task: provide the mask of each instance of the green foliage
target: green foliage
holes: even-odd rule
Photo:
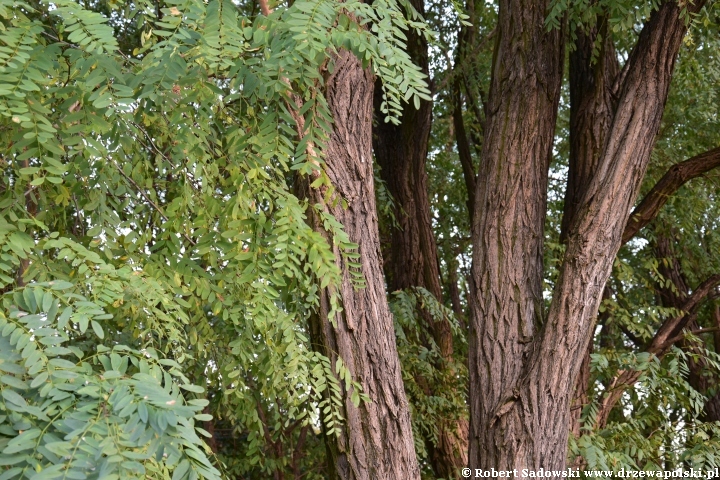
[[[0,310],[0,396],[0,464],[6,467],[2,478],[165,478],[219,478],[219,472],[210,464],[194,425],[207,400],[190,398],[186,400],[181,392],[202,393],[204,389],[189,382],[176,361],[160,357],[152,347],[138,351],[117,343],[111,348],[100,343],[106,336],[100,322],[112,316],[101,302],[94,302],[72,291],[70,282],[39,282],[5,299],[6,315]]]
[[[339,223],[319,205],[311,205],[294,195],[294,176],[320,173],[314,186],[332,188],[322,171],[324,146],[333,124],[324,96],[324,83],[339,49],[350,49],[383,80],[384,109],[393,121],[402,102],[429,97],[422,74],[404,52],[404,28],[426,29],[409,4],[303,0],[275,8],[271,16],[257,15],[256,5],[213,0],[50,2],[0,2],[0,291],[4,300],[2,366],[11,369],[4,384],[0,462],[12,467],[2,477],[106,475],[214,479],[220,470],[235,476],[266,476],[295,467],[294,444],[321,449],[321,429],[332,435],[343,422],[342,381],[358,404],[365,396],[345,368],[312,351],[305,322],[318,303],[318,289],[341,281],[333,247],[353,269],[359,256]],[[306,223],[308,209],[315,209],[330,234],[332,246]],[[306,471],[322,472],[324,461],[319,454],[303,460]],[[224,440],[203,446],[201,423]],[[339,297],[330,298],[335,313],[342,309]],[[13,402],[20,391],[26,403]],[[186,401],[178,388],[190,389]]]
[[[341,361],[334,364],[313,350],[305,322],[317,306],[319,288],[336,286],[341,278],[334,251],[354,270],[359,253],[340,225],[324,208],[296,197],[296,178],[314,176],[314,187],[327,189],[327,201],[340,201],[323,170],[323,155],[333,122],[323,92],[339,49],[349,49],[382,80],[382,121],[396,121],[403,104],[431,98],[423,75],[404,52],[407,28],[416,28],[431,41],[434,117],[428,172],[443,279],[465,290],[470,260],[470,224],[452,124],[457,79],[474,162],[479,162],[497,5],[468,3],[469,28],[455,3],[426,2],[427,27],[409,1],[301,0],[276,5],[266,18],[254,2],[180,0],[0,1],[0,478],[215,478],[222,474],[238,478],[265,478],[298,470],[313,480],[325,477],[324,434],[334,434],[343,422],[343,385],[355,404],[366,398]],[[673,310],[657,303],[657,285],[667,283],[651,243],[660,235],[672,234],[690,285],[719,270],[717,172],[684,187],[668,203],[655,225],[621,251],[613,273],[614,294],[603,305],[609,327],[595,338],[594,401],[585,411],[585,435],[571,442],[571,455],[582,454],[591,466],[607,468],[669,464],[718,465],[718,427],[699,418],[702,404],[714,391],[696,393],[686,381],[689,353],[677,350],[661,362],[648,358],[623,330],[646,342]],[[437,438],[440,421],[465,416],[465,334],[454,315],[421,289],[393,294],[391,301],[405,384],[412,407],[415,438]],[[674,163],[719,144],[717,27],[712,8],[700,14],[682,52],[644,192]],[[641,21],[659,4],[654,2],[556,0],[549,11],[548,28],[554,28],[567,13],[571,33],[606,22],[622,59],[627,55]],[[552,171],[546,238],[547,292],[564,247],[557,242],[568,135],[567,94],[561,106],[556,163]],[[645,374],[614,411],[606,430],[591,429],[598,401],[620,369],[641,369]],[[449,318],[455,330],[455,358],[443,361],[428,329],[427,319]],[[323,221],[330,243],[306,224],[309,211]],[[716,351],[705,333],[703,357],[717,363]],[[393,200],[378,187],[383,212],[390,213]],[[710,326],[710,308],[698,312],[699,326]],[[342,310],[341,298],[331,297],[333,314]],[[418,456],[428,459],[424,443],[417,443]]]
[[[433,340],[431,326],[428,322],[448,321],[453,331],[453,338],[456,352],[465,352],[466,338],[452,311],[438,302],[430,292],[420,287],[416,287],[408,290],[393,292],[390,304],[394,319],[398,350],[402,368],[404,387],[411,405],[412,423],[416,453],[425,470],[425,475],[431,475],[432,471],[427,464],[429,453],[422,439],[428,439],[437,445],[441,425],[452,425],[456,420],[467,419],[466,395],[467,375],[467,367],[462,357],[462,353],[456,353],[452,359],[443,359],[439,347]]]
[[[593,355],[592,367],[597,379],[595,389],[596,398],[602,398],[603,386],[619,369],[643,372],[637,384],[624,396],[613,420],[606,428],[597,431],[594,427],[598,404],[593,402],[585,407],[582,414],[583,434],[577,439],[571,437],[569,452],[570,459],[581,454],[590,469],[618,471],[622,468],[636,470],[670,470],[683,465],[687,468],[707,470],[718,467],[718,460],[720,425],[710,422],[704,422],[701,417],[706,399],[685,380],[688,375],[688,354],[677,347],[661,362],[647,354],[620,354],[610,351]],[[715,376],[720,373],[720,356],[707,350],[693,356],[709,359],[709,367]]]

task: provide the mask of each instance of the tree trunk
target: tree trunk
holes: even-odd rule
[[[570,97],[570,144],[568,178],[564,201],[560,240],[564,242],[582,196],[594,177],[611,125],[614,112],[612,94],[612,87],[619,70],[617,56],[611,37],[605,28],[600,32],[595,31],[588,34],[579,27],[576,31],[576,49],[570,53],[569,83]],[[593,61],[592,56],[593,47],[598,35],[602,36],[602,45],[598,58]],[[605,27],[608,22],[601,22]]]
[[[419,479],[419,469],[415,453],[408,404],[403,386],[392,319],[387,302],[380,250],[371,148],[372,109],[374,80],[370,71],[363,68],[355,56],[343,50],[335,59],[334,73],[327,78],[327,100],[335,123],[326,150],[325,170],[337,192],[347,203],[347,209],[339,203],[325,206],[343,226],[351,241],[359,245],[361,268],[366,284],[365,288],[355,289],[347,265],[335,246],[336,261],[342,272],[341,296],[343,313],[330,320],[329,290],[321,289],[319,313],[311,322],[313,341],[334,365],[339,356],[371,400],[356,407],[351,402],[349,393],[343,389],[345,422],[339,435],[327,437],[332,476],[340,480]],[[305,190],[312,203],[324,203],[322,192],[305,186]],[[318,232],[328,237],[319,219],[311,213],[310,220]]]
[[[594,177],[611,125],[614,113],[612,87],[619,70],[617,57],[612,38],[606,28],[607,21],[600,21],[603,26],[601,31],[595,30],[588,33],[582,27],[576,30],[575,50],[570,53],[569,66],[570,112],[570,144],[568,178],[564,200],[560,237],[561,242],[567,241],[567,230],[574,219],[577,208],[583,194]],[[571,406],[571,431],[577,439],[581,434],[580,419],[582,408],[589,403],[590,373],[590,356],[593,350],[593,341],[591,337],[582,362]],[[599,34],[602,40],[598,58],[592,59],[593,48]],[[579,458],[575,460],[575,466],[584,466],[583,459]]]
[[[567,231],[567,247],[545,321],[541,293],[543,220],[545,211],[547,171],[562,67],[562,32],[547,32],[543,25],[547,5],[526,5],[508,0],[500,2],[498,41],[494,63],[481,171],[476,199],[476,227],[474,231],[473,281],[476,289],[471,296],[473,311],[470,353],[471,430],[470,467],[505,469],[520,468],[561,470],[565,467],[570,423],[570,405],[582,361],[593,331],[595,318],[627,220],[648,163],[665,104],[676,56],[688,27],[676,2],[667,2],[651,15],[616,83],[617,101],[614,117],[591,181],[582,195]],[[692,13],[702,8],[703,1],[684,6]]]
[[[395,204],[395,217],[399,225],[391,231],[389,262],[385,268],[389,291],[394,291],[419,286],[429,291],[439,302],[443,301],[437,246],[432,228],[432,220],[428,193],[426,164],[432,117],[432,103],[422,100],[419,109],[406,103],[399,126],[384,122],[379,109],[381,99],[378,88],[375,95],[376,123],[373,138],[375,156],[381,168],[381,175]],[[437,476],[443,478],[455,478],[467,463],[467,420],[443,422],[439,427],[440,434],[436,442],[426,438],[430,455],[429,460]],[[428,312],[420,312],[433,336],[443,358],[447,362],[452,360],[453,352],[452,331],[448,320],[435,321]],[[407,34],[407,50],[413,60],[428,75],[428,45],[424,37],[410,30]],[[412,0],[412,4],[420,13],[424,13],[423,0]]]
[[[547,177],[563,68],[563,33],[557,30],[547,31],[545,21],[548,3],[517,0],[501,0],[500,4],[492,76],[485,122],[485,135],[476,192],[473,228],[473,258],[472,277],[474,288],[470,293],[471,319],[469,352],[471,432],[469,459],[471,468],[498,469],[530,468],[540,465],[540,458],[534,458],[535,445],[544,441],[544,432],[502,415],[516,393],[531,339],[542,322],[543,231],[546,208]]]

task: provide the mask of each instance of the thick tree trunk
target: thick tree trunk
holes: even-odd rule
[[[505,416],[506,408],[515,397],[530,343],[537,329],[543,322],[542,276],[543,266],[543,230],[546,207],[547,177],[563,68],[563,33],[557,30],[548,32],[544,25],[548,3],[502,0],[500,4],[492,76],[485,123],[485,135],[476,192],[473,228],[473,258],[472,277],[475,290],[470,292],[471,319],[469,356],[471,431],[469,459],[471,468],[499,469],[530,468],[541,465],[534,453],[547,439],[544,431],[520,418]]]
[[[399,125],[383,122],[379,107],[381,99],[378,90],[375,95],[376,123],[373,138],[375,156],[381,168],[381,175],[395,203],[395,217],[399,225],[391,230],[390,260],[386,266],[386,274],[389,291],[395,291],[417,286],[427,289],[439,302],[443,301],[437,246],[432,228],[426,164],[432,117],[432,102],[421,101],[419,110],[412,105],[406,105]],[[443,422],[439,427],[440,433],[436,442],[426,438],[430,455],[429,460],[437,476],[443,478],[455,478],[467,463],[467,420]],[[437,322],[426,312],[421,312],[445,361],[451,361],[453,354],[453,340],[450,325],[446,319]],[[428,46],[425,38],[411,31],[407,33],[407,51],[424,73],[428,74]],[[422,0],[412,0],[414,7],[422,14],[425,8]]]
[[[374,80],[371,73],[350,53],[343,51],[336,57],[334,73],[327,79],[327,99],[334,121],[334,128],[326,149],[325,171],[347,205],[325,206],[343,226],[351,241],[359,245],[361,268],[367,286],[362,289],[355,289],[348,268],[336,248],[336,260],[343,274],[340,292],[344,312],[333,319],[329,318],[329,292],[324,288],[320,293],[320,312],[311,322],[313,340],[334,364],[339,356],[371,400],[355,407],[344,390],[345,423],[339,436],[327,436],[329,454],[334,478],[344,480],[419,479],[419,469],[415,453],[408,404],[403,386],[392,319],[387,302],[380,250],[373,175],[371,141],[373,91]],[[306,187],[306,192],[314,203],[324,203],[322,192]],[[326,235],[319,220],[315,217],[309,219],[318,231]]]
[[[525,5],[520,2],[504,1],[500,3],[498,37],[475,215],[473,273],[476,291],[470,296],[473,312],[470,353],[471,407],[470,467],[505,469],[520,468],[560,470],[565,467],[570,420],[570,406],[582,360],[593,331],[596,313],[632,206],[647,166],[665,104],[676,57],[687,27],[676,2],[667,2],[651,15],[618,79],[616,111],[593,177],[580,199],[567,232],[567,247],[546,321],[543,317],[541,290],[543,221],[545,208],[545,184],[561,73],[562,53],[560,32],[546,32],[543,25],[546,5]],[[703,2],[683,7],[695,13]]]

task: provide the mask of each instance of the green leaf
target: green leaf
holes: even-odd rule
[[[99,323],[93,320],[91,323],[92,328],[98,338],[103,339],[104,337],[104,332],[102,328]]]
[[[6,401],[18,406],[19,407],[24,408],[28,406],[24,398],[14,391],[9,389],[2,389],[2,396]]]

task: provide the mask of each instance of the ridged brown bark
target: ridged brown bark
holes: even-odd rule
[[[669,198],[681,187],[690,180],[699,177],[720,166],[720,148],[715,148],[672,166],[645,196],[633,211],[628,220],[622,236],[623,245],[633,238],[638,232],[655,218]],[[672,268],[666,267],[663,275],[674,283],[675,290],[659,286],[661,304],[668,307],[681,308],[683,299],[688,295],[688,287],[677,262],[673,257]],[[715,384],[703,371],[705,367],[702,363],[690,362],[690,374],[689,381],[694,388],[701,392],[707,392],[710,385]],[[579,380],[573,402],[573,418],[570,430],[576,435],[579,430],[579,413],[574,406],[587,403],[586,384]],[[705,418],[720,419],[720,393],[707,400],[705,411]],[[657,251],[660,257],[664,258],[671,253],[667,238],[658,239]],[[614,406],[614,402],[605,401],[599,424],[604,424],[605,420]],[[584,376],[589,367],[591,347],[582,363],[580,378]],[[716,352],[720,345],[720,337],[716,335]],[[676,292],[686,292],[683,298]]]
[[[545,218],[547,177],[563,68],[563,31],[545,29],[547,2],[499,1],[499,15],[490,89],[486,112],[483,146],[475,198],[472,277],[474,289],[469,296],[471,309],[469,354],[471,431],[469,459],[470,468],[498,469],[531,468],[540,466],[540,451],[547,442],[546,432],[538,429],[535,420],[506,416],[507,408],[517,392],[530,342],[543,321],[542,279],[543,257],[543,227]]]
[[[570,144],[568,174],[568,179],[564,198],[563,215],[561,223],[560,242],[567,241],[567,231],[575,216],[576,211],[583,194],[594,177],[612,122],[614,111],[612,87],[619,71],[617,56],[611,36],[606,28],[607,22],[601,20],[597,23],[603,26],[587,31],[581,28],[576,29],[575,50],[570,53],[569,63],[570,119],[569,140]],[[590,363],[593,346],[591,337],[582,362],[571,406],[571,431],[576,438],[581,434],[580,418],[583,407],[589,403],[590,373]],[[599,52],[597,58],[593,58],[593,49],[599,35],[601,40]],[[584,466],[582,458],[578,458],[575,462],[578,467]]]
[[[342,51],[335,59],[335,70],[326,81],[326,97],[334,120],[333,129],[326,149],[325,170],[336,191],[347,203],[347,209],[339,203],[325,206],[343,226],[351,241],[359,245],[361,268],[366,284],[365,288],[355,289],[348,268],[336,247],[336,259],[343,276],[340,290],[343,312],[334,319],[329,318],[329,293],[327,289],[320,291],[320,312],[311,321],[312,338],[319,349],[335,363],[339,356],[370,398],[356,407],[344,391],[345,422],[340,435],[327,437],[332,478],[343,480],[419,479],[419,469],[415,453],[408,404],[403,385],[392,320],[387,301],[381,258],[374,188],[371,141],[374,77],[352,54]],[[305,191],[313,203],[324,203],[322,192],[306,187]],[[326,235],[319,220],[311,215],[310,221],[319,232]]]
[[[606,30],[600,32],[602,43],[598,58],[593,61],[592,56],[593,46],[598,34],[597,29],[588,33],[581,29],[576,32],[576,50],[570,53],[570,147],[568,181],[565,197],[560,239],[564,242],[567,237],[567,230],[573,219],[580,199],[592,180],[613,120],[614,110],[614,83],[619,71],[617,57],[611,37]],[[656,216],[669,197],[688,181],[720,166],[720,148],[715,148],[671,167],[632,212],[623,233],[622,244],[626,243]],[[571,431],[577,436],[580,431],[578,406],[586,404],[589,399],[587,393],[588,384],[584,377],[589,375],[590,354],[593,350],[591,345],[582,364],[581,371],[573,402]],[[600,25],[608,25],[602,20]]]
[[[470,467],[505,469],[518,468],[564,469],[570,422],[570,405],[582,361],[593,331],[595,317],[633,203],[646,170],[667,97],[675,60],[688,26],[676,2],[665,2],[651,15],[615,84],[616,100],[613,120],[592,178],[576,206],[576,211],[567,229],[567,246],[546,319],[543,314],[540,284],[542,277],[542,245],[547,163],[552,139],[562,57],[562,41],[543,29],[545,5],[528,5],[512,1],[500,2],[498,37],[476,205],[473,268],[475,291],[471,296],[473,312],[470,352],[471,408]],[[692,13],[701,9],[703,1],[683,7]]]
[[[566,400],[569,381],[575,380],[585,347],[593,331],[593,321],[628,219],[628,213],[636,197],[649,160],[666,101],[676,57],[687,28],[677,3],[667,2],[652,14],[641,33],[637,44],[616,81],[617,103],[611,127],[592,180],[584,192],[568,230],[567,249],[548,315],[548,323],[534,352],[535,365],[533,373],[543,379],[537,389],[530,399],[541,402],[548,395],[558,404],[557,413],[548,412],[553,424],[563,424],[566,408],[561,407]],[[559,369],[549,369],[549,364],[562,365]],[[696,4],[689,8],[698,9],[703,5]],[[557,463],[563,463],[559,454]]]
[[[440,303],[443,299],[437,247],[432,225],[426,164],[432,119],[432,102],[422,100],[418,110],[412,105],[405,104],[399,126],[382,120],[384,116],[379,109],[381,97],[377,88],[375,97],[376,121],[373,138],[375,156],[381,168],[381,175],[395,204],[394,214],[399,226],[391,230],[390,253],[386,273],[389,291],[402,290],[418,286],[427,289]],[[425,440],[428,447],[429,460],[436,475],[441,478],[455,478],[467,463],[467,420],[443,422],[439,427],[440,434],[436,441],[429,438]],[[452,331],[447,320],[436,321],[426,312],[421,312],[444,360],[452,361],[453,345]],[[428,74],[428,46],[425,38],[410,30],[407,34],[407,52],[424,73]],[[411,0],[412,5],[422,14],[424,10],[423,0]]]
[[[582,196],[595,175],[607,136],[610,130],[614,112],[612,87],[619,71],[617,56],[612,39],[604,27],[600,32],[596,31],[586,32],[580,28],[576,32],[575,50],[570,53],[569,68],[570,113],[568,181],[565,194],[560,239],[564,242]],[[592,53],[598,34],[602,40],[598,58],[592,59]],[[603,26],[608,23],[600,22]]]

